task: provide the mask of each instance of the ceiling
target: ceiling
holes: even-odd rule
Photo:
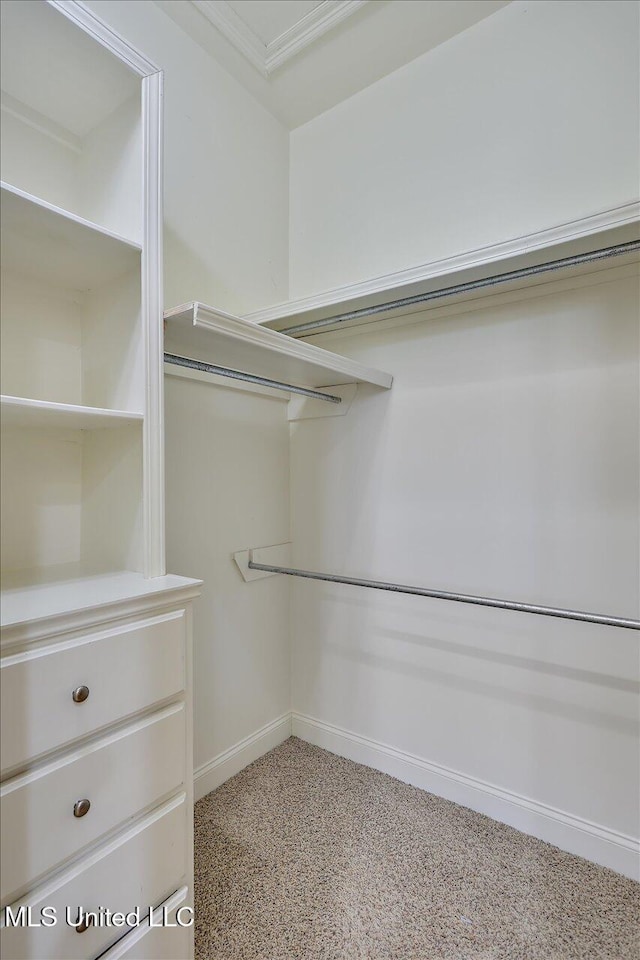
[[[294,129],[504,7],[511,0],[186,0],[155,0],[156,4],[231,73],[286,126]]]

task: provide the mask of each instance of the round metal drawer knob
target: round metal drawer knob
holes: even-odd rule
[[[72,693],[72,697],[73,701],[77,703],[81,703],[87,700],[90,692],[88,686],[82,685],[74,689]]]
[[[74,817],[79,818],[84,817],[89,811],[91,805],[89,799],[84,798],[75,802],[73,809]]]
[[[86,932],[93,923],[93,917],[85,914],[82,918],[79,913],[75,926],[76,932],[81,933]]]

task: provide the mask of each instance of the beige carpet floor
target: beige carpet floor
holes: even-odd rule
[[[640,885],[464,808],[404,784],[388,776],[291,738],[196,804],[196,960],[578,960],[639,960]]]

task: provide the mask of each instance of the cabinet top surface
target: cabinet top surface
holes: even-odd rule
[[[76,571],[70,571],[68,579],[58,579],[54,582],[31,583],[22,587],[17,580],[4,578],[3,590],[0,595],[1,623],[3,628],[7,628],[98,608],[108,608],[127,601],[156,597],[181,591],[192,591],[193,595],[197,594],[201,581],[173,575],[146,579],[139,573],[127,571],[86,576],[78,576]]]

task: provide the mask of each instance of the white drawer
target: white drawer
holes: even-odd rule
[[[40,768],[5,782],[0,789],[0,829],[3,855],[1,886],[2,903],[14,897],[46,872],[182,784],[185,776],[185,705],[180,702],[114,732]],[[74,803],[87,798],[91,805],[87,814],[81,817],[74,816]]]
[[[84,736],[180,692],[185,686],[185,610],[179,611],[106,631],[5,657],[0,664],[1,757],[2,771],[8,771],[39,755]],[[83,702],[73,702],[73,691],[82,686],[88,687],[89,695]]]
[[[55,926],[13,927],[5,924],[0,932],[1,955],[9,960],[83,960],[96,957],[118,940],[139,937],[146,930],[152,939],[157,931],[144,925],[122,938],[128,927],[90,926],[82,934],[66,922],[67,906],[71,911],[71,919],[75,923],[78,908],[95,912],[100,907],[127,913],[140,906],[141,916],[148,915],[148,909],[164,900],[168,893],[182,883],[187,870],[187,797],[183,794],[147,817],[81,863],[11,907],[15,918],[21,906],[31,907],[31,919],[34,924],[41,920],[43,907],[54,908]],[[178,960],[178,952],[171,959]]]
[[[178,916],[184,923],[188,918],[188,889],[185,886],[158,908],[153,917],[153,923],[158,925],[152,927],[147,923],[131,933],[101,956],[99,960],[189,960],[193,955],[193,927],[181,926],[178,920]],[[176,926],[160,926],[165,919]]]

